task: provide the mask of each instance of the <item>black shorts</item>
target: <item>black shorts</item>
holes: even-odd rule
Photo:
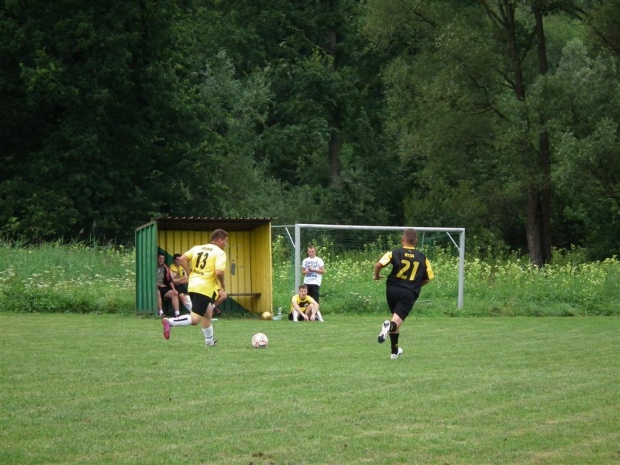
[[[188,285],[186,284],[175,284],[175,287],[179,294],[187,294],[188,292]]]
[[[307,284],[308,291],[308,295],[314,299],[318,304],[319,301],[319,292],[320,286],[315,284]]]
[[[418,297],[418,294],[411,290],[397,286],[391,286],[386,289],[386,294],[387,302],[391,312],[399,316],[404,321],[409,314]]]
[[[191,292],[189,293],[192,303],[192,308],[191,312],[198,314],[202,317],[206,314],[207,310],[209,304],[214,304],[216,296],[215,292],[211,298],[203,294]]]
[[[288,314],[288,318],[290,321],[294,321],[293,318],[293,312],[291,312]],[[306,321],[302,316],[298,315],[298,321]]]
[[[173,289],[167,286],[163,287],[158,286],[158,290],[160,294],[162,300],[164,299],[166,294]]]

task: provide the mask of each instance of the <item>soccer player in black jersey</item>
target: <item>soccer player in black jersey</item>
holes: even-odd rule
[[[403,349],[398,346],[399,341],[400,327],[409,314],[415,302],[420,295],[421,287],[427,284],[434,276],[429,260],[419,251],[414,248],[417,242],[417,231],[412,228],[406,228],[401,239],[402,247],[386,253],[381,258],[374,266],[374,280],[381,280],[380,270],[389,264],[393,265],[392,269],[386,280],[386,297],[389,308],[392,313],[391,321],[385,319],[378,337],[378,343],[383,343],[389,331],[391,346],[391,360],[397,359],[403,353]]]

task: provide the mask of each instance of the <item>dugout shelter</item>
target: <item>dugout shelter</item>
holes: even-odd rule
[[[249,218],[218,218],[168,217],[154,220],[135,229],[136,261],[136,313],[141,314],[157,313],[156,274],[157,254],[162,251],[166,256],[166,264],[171,265],[174,253],[183,254],[194,246],[209,243],[212,232],[216,229],[223,229],[229,233],[228,246],[225,250],[227,255],[227,264],[225,274],[226,291],[229,297],[220,307],[223,311],[242,310],[254,313],[272,312],[272,265],[271,242],[271,219]]]

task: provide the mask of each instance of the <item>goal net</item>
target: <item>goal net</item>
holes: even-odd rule
[[[311,224],[296,224],[285,226],[272,226],[274,277],[274,307],[282,307],[283,311],[288,311],[291,296],[295,294],[303,278],[301,271],[301,262],[306,256],[307,245],[312,244],[317,248],[317,256],[324,260],[326,272],[321,287],[321,308],[328,313],[355,312],[366,309],[373,310],[385,307],[384,286],[377,286],[372,280],[372,268],[383,253],[401,246],[402,231],[408,227]],[[414,227],[418,233],[418,242],[417,246],[430,260],[436,275],[432,286],[425,287],[418,303],[444,304],[461,309],[463,304],[465,245],[465,228]]]

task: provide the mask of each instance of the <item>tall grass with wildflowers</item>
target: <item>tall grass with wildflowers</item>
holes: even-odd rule
[[[425,251],[431,262],[436,277],[423,290],[414,308],[415,315],[432,316],[444,315],[455,316],[553,316],[620,315],[620,262],[616,256],[601,262],[585,262],[585,251],[575,247],[568,251],[554,250],[554,262],[540,269],[530,264],[528,257],[503,249],[495,252],[473,248],[466,254],[464,307],[457,310],[458,282],[458,260],[453,249],[442,247],[428,247]],[[388,311],[385,299],[385,279],[380,282],[372,281],[373,266],[385,251],[399,245],[379,242],[355,251],[335,252],[332,243],[317,243],[317,254],[325,261],[326,271],[321,288],[321,306],[323,314],[372,313]],[[290,299],[294,292],[294,264],[290,249],[283,239],[274,241],[274,307],[280,306],[288,311]],[[381,272],[384,278],[389,273],[389,266]]]
[[[620,315],[620,260],[615,256],[601,262],[586,262],[584,250],[576,248],[567,251],[555,250],[553,263],[541,269],[531,266],[527,258],[503,249],[492,253],[473,248],[466,253],[464,307],[457,310],[458,272],[458,259],[452,249],[425,245],[424,251],[431,261],[436,278],[424,288],[414,308],[414,316],[575,316]],[[0,242],[0,311],[17,312],[84,313],[118,313],[133,314],[135,310],[135,250],[117,246],[82,243],[63,244],[56,242],[30,246],[14,243]],[[384,252],[399,245],[392,240],[381,239],[353,251],[341,251],[330,242],[317,243],[317,253],[326,263],[326,272],[321,289],[321,308],[324,315],[345,314],[388,313],[385,298],[385,280],[378,282],[372,280],[373,266]],[[291,297],[295,294],[293,252],[285,237],[279,236],[273,242],[273,306],[288,313]]]
[[[133,249],[127,249],[122,246],[104,246],[95,244],[75,243],[67,245],[56,242],[24,247],[21,243],[0,243],[0,308],[4,311],[66,313],[133,313],[135,309],[135,254]]]

